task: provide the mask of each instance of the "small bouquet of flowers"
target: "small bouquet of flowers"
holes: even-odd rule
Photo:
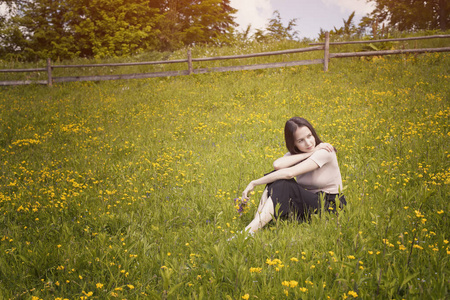
[[[248,200],[246,199],[236,198],[234,199],[235,205],[235,207],[240,216],[243,214],[244,210],[246,210],[248,202]]]

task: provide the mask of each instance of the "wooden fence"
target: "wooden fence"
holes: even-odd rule
[[[11,85],[42,84],[46,84],[50,86],[56,82],[91,81],[129,79],[137,79],[197,74],[213,72],[220,72],[250,70],[285,67],[316,64],[323,64],[324,72],[328,71],[328,65],[331,58],[355,57],[388,55],[412,53],[439,52],[450,52],[450,47],[436,48],[410,49],[356,52],[344,53],[330,53],[330,45],[356,44],[399,41],[442,38],[450,38],[450,35],[435,35],[431,36],[360,41],[340,42],[330,42],[329,34],[327,31],[324,43],[313,43],[309,44],[311,47],[287,50],[240,55],[203,58],[192,58],[190,49],[187,52],[187,59],[163,61],[124,63],[96,64],[74,65],[52,65],[50,59],[47,60],[47,65],[45,68],[23,69],[6,69],[0,70],[0,73],[29,72],[47,72],[47,80],[0,81],[0,86]],[[58,77],[52,76],[52,70],[60,68],[112,67],[135,66],[163,64],[172,64],[175,63],[187,63],[188,70],[145,73],[112,75]],[[306,52],[311,51],[324,51],[323,59],[305,60],[260,64],[220,67],[194,69],[193,62],[199,62],[249,58]]]

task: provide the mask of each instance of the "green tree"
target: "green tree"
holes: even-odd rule
[[[191,45],[197,43],[219,43],[230,38],[234,31],[236,24],[232,15],[237,11],[230,6],[230,0],[166,0],[164,1],[157,1],[157,6],[164,14],[164,20],[158,24],[159,36],[162,50],[172,50],[178,48],[183,45]]]
[[[270,40],[271,41],[293,40],[298,38],[298,33],[295,29],[297,19],[291,19],[286,26],[283,25],[281,16],[279,11],[275,10],[272,17],[269,21],[265,29],[266,30],[260,29],[256,29],[255,33],[254,33],[253,37],[256,41],[261,42]]]
[[[162,16],[158,12],[159,10],[151,7],[148,0],[68,0],[71,8],[67,24],[71,30],[73,38],[77,41],[80,56],[92,56],[96,57],[117,56],[124,56],[137,53],[146,50],[158,48],[157,30],[156,25]]]
[[[447,29],[450,19],[450,1],[446,0],[391,0],[368,0],[369,2],[373,2],[375,5],[375,9],[370,15],[370,17],[378,22],[387,22],[389,26],[400,31],[410,31],[425,30],[440,29],[444,31]]]
[[[65,25],[65,16],[67,12],[66,6],[63,1],[53,0],[25,1],[18,0],[14,2],[8,1],[5,3],[11,8],[10,13],[11,17],[7,19],[5,28],[3,28],[2,32],[7,43],[3,48],[19,54],[23,57],[30,58],[40,58],[60,56],[66,57],[68,55],[63,55],[57,48],[61,45],[74,45],[70,41],[70,36]],[[70,52],[71,50],[65,51]]]
[[[16,52],[26,59],[50,58],[54,59],[61,58],[72,58],[80,56],[95,56],[102,57],[107,56],[126,55],[150,48],[150,44],[156,42],[156,31],[152,31],[157,17],[155,10],[150,7],[148,0],[45,0],[25,1],[19,0],[14,2],[9,1],[5,2],[12,10],[7,29],[2,30],[6,39],[10,42],[9,48],[14,48]]]
[[[4,39],[0,42],[1,54],[12,50],[26,59],[50,58],[97,57],[129,55],[143,51],[154,50],[173,50],[183,46],[198,43],[222,43],[229,40],[235,26],[232,14],[237,11],[230,6],[229,0],[64,0],[36,0],[32,1],[20,0],[0,0],[0,4],[7,4],[12,12],[8,17],[2,16],[1,22],[5,27],[0,29],[0,36]]]
[[[353,36],[358,33],[357,27],[353,24],[353,20],[355,15],[355,11],[353,11],[348,18],[349,19],[343,19],[343,26],[339,28],[334,27],[334,29],[330,31],[330,37],[334,40],[341,38],[349,38]],[[323,40],[325,37],[325,31],[321,28],[320,27],[319,40]]]

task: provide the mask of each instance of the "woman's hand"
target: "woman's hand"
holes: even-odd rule
[[[321,150],[319,149],[324,149],[329,152],[330,152],[334,151],[334,147],[331,144],[327,143],[322,143],[324,142],[321,143],[315,147],[314,151]]]
[[[252,182],[250,182],[243,192],[242,195],[242,199],[249,199],[249,193],[253,191],[255,187],[255,185],[252,180]]]

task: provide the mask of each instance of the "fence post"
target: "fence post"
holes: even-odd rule
[[[329,32],[326,32],[325,35],[324,56],[324,72],[326,72],[328,71],[329,55]]]
[[[49,57],[47,60],[47,69],[48,79],[47,77],[48,86],[52,86],[52,72],[51,61]]]
[[[188,73],[190,76],[193,72],[192,58],[191,51],[189,48],[187,51],[188,67]]]

